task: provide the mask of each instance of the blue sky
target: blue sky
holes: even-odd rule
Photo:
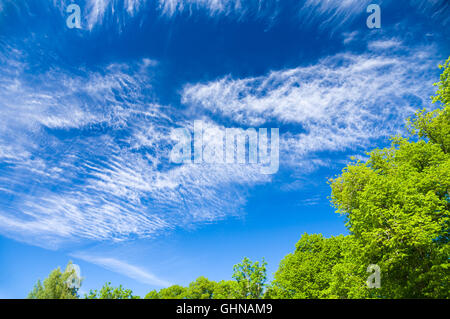
[[[202,274],[212,280],[231,279],[232,266],[246,256],[254,260],[267,259],[270,276],[305,231],[330,236],[346,233],[344,221],[329,204],[327,179],[339,173],[353,155],[364,160],[366,151],[389,144],[389,136],[404,133],[404,120],[420,107],[431,107],[429,98],[440,73],[437,66],[449,56],[450,7],[448,1],[347,1],[125,0],[26,1],[0,0],[0,298],[24,298],[38,278],[44,279],[51,270],[71,260],[80,266],[84,280],[82,292],[101,287],[107,281],[133,289],[139,295],[176,283],[185,285]],[[174,128],[191,127],[195,119],[216,130],[231,127],[280,128],[280,168],[274,175],[263,175],[253,165],[171,164],[168,154],[175,143],[170,134]],[[371,2],[381,5],[381,29],[368,29],[366,8]],[[66,7],[73,2],[81,7],[81,29],[68,29]]]

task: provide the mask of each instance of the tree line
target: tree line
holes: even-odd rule
[[[281,261],[272,281],[267,283],[266,262],[253,262],[245,258],[233,268],[232,280],[213,281],[201,276],[185,287],[178,285],[149,292],[144,298],[153,299],[202,299],[311,298],[450,298],[450,246],[449,242],[450,216],[450,56],[445,63],[439,66],[443,71],[431,102],[438,104],[433,111],[420,110],[406,122],[407,136],[393,136],[389,148],[375,149],[368,153],[369,159],[365,161],[352,159],[339,176],[330,179],[331,201],[337,212],[345,217],[349,235],[326,238],[319,234],[303,234],[295,246],[295,250]],[[63,272],[58,268],[51,272],[49,277],[35,285],[27,298],[46,299],[58,298],[125,299],[141,298],[122,286],[114,287],[108,282],[99,290],[93,290],[81,297],[77,290],[66,283],[71,274],[70,270]],[[379,288],[368,288],[367,283],[367,266],[375,263],[381,271],[381,283]]]

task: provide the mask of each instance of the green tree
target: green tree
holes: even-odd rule
[[[202,276],[198,278],[197,277],[196,281],[190,283],[186,291],[186,298],[189,299],[213,299],[214,294],[216,286],[216,283],[213,281],[211,281],[206,278]]]
[[[88,294],[84,297],[87,299],[139,299],[139,296],[134,296],[132,290],[123,288],[122,285],[121,285],[117,287],[113,287],[110,282],[108,282],[99,290],[101,291],[94,290],[90,290],[89,294]]]
[[[219,282],[211,281],[202,276],[195,281],[190,283],[187,288],[177,285],[162,289],[159,292],[155,290],[150,291],[145,297],[145,299],[235,299],[240,297],[239,292],[239,287],[237,282],[233,280],[223,280]]]
[[[351,235],[349,236],[345,236],[344,244],[341,248],[341,260],[333,266],[331,270],[329,286],[327,289],[326,297],[335,299],[374,298],[380,298],[379,289],[368,289],[366,281],[369,275],[367,272],[368,265],[360,260],[358,257],[362,248],[360,243]]]
[[[394,137],[391,147],[382,150],[376,149],[370,153],[370,159],[365,163],[358,161],[347,166],[339,177],[331,180],[332,202],[339,213],[345,215],[347,219],[346,225],[356,242],[352,256],[347,257],[347,267],[341,265],[334,270],[337,279],[339,271],[344,274],[350,272],[352,278],[363,276],[363,269],[370,264],[376,264],[381,268],[382,278],[382,287],[377,292],[377,297],[402,298],[433,297],[449,297],[450,286],[449,273],[449,263],[450,249],[449,245],[450,171],[450,156],[448,152],[450,144],[449,59],[444,65],[437,93],[432,102],[441,102],[436,110],[428,113],[420,111],[408,123],[412,134],[410,138]],[[334,292],[339,291],[339,284],[333,283]],[[345,289],[355,292],[355,286]],[[361,282],[356,280],[354,284],[358,286]]]
[[[179,285],[173,285],[169,287],[161,289],[158,293],[159,299],[185,299],[187,290],[186,288]]]
[[[325,238],[320,234],[314,234],[310,235],[305,233],[297,243],[295,252],[286,256],[281,262],[279,268],[275,274],[274,279],[265,296],[267,298],[327,298],[330,294],[330,285],[332,277],[332,271],[334,266],[343,261],[343,251],[351,239],[350,235],[346,237],[342,236]]]
[[[145,299],[160,299],[158,292],[155,290],[153,290],[149,292],[144,298]]]
[[[239,286],[237,282],[233,280],[223,280],[221,281],[216,283],[216,285],[214,291],[214,296],[213,294],[214,299],[235,299],[239,298]]]
[[[238,288],[237,294],[238,298],[247,299],[254,299],[261,298],[263,294],[266,280],[267,278],[266,271],[266,267],[267,263],[263,260],[261,264],[257,261],[258,262],[252,263],[246,256],[240,264],[234,265],[233,269],[233,273],[232,277],[236,280]]]
[[[32,299],[75,299],[79,298],[78,293],[78,288],[74,288],[69,285],[69,282],[71,278],[76,275],[75,271],[70,269],[71,262],[69,262],[66,268],[66,272],[61,272],[61,269],[59,267],[51,272],[47,278],[41,283],[40,279],[35,285],[32,291],[28,294],[27,298]],[[81,278],[78,278],[80,281],[81,283]]]

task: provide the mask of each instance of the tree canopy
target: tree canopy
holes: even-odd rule
[[[304,234],[296,245],[296,249],[294,253],[288,255],[281,261],[278,271],[275,273],[273,282],[266,294],[266,298],[283,298],[287,299],[298,298],[324,298],[329,296],[329,288],[331,280],[333,267],[342,261],[343,257],[342,253],[349,238],[342,236],[325,238],[320,234]]]
[[[33,289],[28,295],[27,298],[32,299],[74,299],[79,298],[78,293],[78,288],[70,286],[69,282],[72,277],[77,275],[74,271],[70,266],[72,262],[69,262],[66,269],[63,273],[59,267],[51,272],[47,278],[42,282],[38,280]],[[77,279],[81,281],[81,277]]]
[[[132,290],[123,288],[121,284],[117,287],[113,287],[110,282],[108,282],[99,290],[101,291],[94,290],[90,290],[89,294],[88,294],[84,297],[87,299],[139,299],[139,296],[134,296]]]

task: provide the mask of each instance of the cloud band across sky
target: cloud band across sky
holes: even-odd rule
[[[404,119],[430,96],[432,79],[426,71],[436,63],[432,56],[420,52],[431,52],[434,48],[430,47],[405,56],[385,55],[376,52],[358,56],[343,54],[325,58],[314,65],[276,71],[260,77],[239,79],[223,78],[213,82],[184,85],[180,103],[192,111],[176,118],[171,115],[171,107],[158,105],[148,99],[146,93],[152,90],[151,79],[144,70],[154,67],[143,61],[128,65],[110,65],[102,72],[87,72],[75,77],[57,69],[25,79],[13,72],[27,67],[3,53],[4,65],[11,65],[1,79],[4,89],[0,97],[2,108],[0,139],[2,167],[0,190],[5,196],[1,217],[2,233],[36,244],[55,247],[66,241],[93,240],[121,240],[138,237],[145,238],[194,223],[216,221],[239,212],[246,199],[244,187],[269,182],[273,177],[261,175],[258,169],[249,165],[170,165],[169,154],[173,143],[168,136],[171,130],[212,114],[216,120],[208,119],[209,124],[220,128],[220,118],[241,127],[294,124],[295,129],[280,129],[280,164],[286,168],[298,165],[317,152],[352,149],[381,137],[398,133]]]

